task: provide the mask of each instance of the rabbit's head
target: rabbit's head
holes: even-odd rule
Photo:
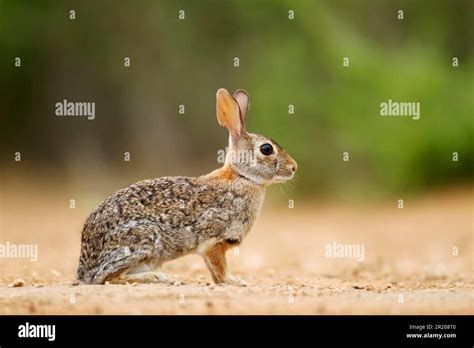
[[[297,168],[297,163],[280,145],[273,140],[262,135],[247,132],[245,128],[245,122],[250,103],[248,94],[242,90],[237,90],[232,97],[226,89],[219,89],[216,95],[217,103],[216,101],[217,116],[219,124],[229,130],[229,145],[226,160],[226,165],[230,166],[237,174],[246,178],[260,185],[268,185],[280,182],[284,182],[293,178]]]

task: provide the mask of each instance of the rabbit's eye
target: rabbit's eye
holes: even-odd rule
[[[262,145],[261,144],[260,149],[261,153],[266,156],[271,155],[273,152],[273,146],[271,144],[267,143],[266,143]]]

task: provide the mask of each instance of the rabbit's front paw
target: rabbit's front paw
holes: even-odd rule
[[[242,287],[246,287],[248,285],[247,282],[237,277],[231,276],[229,276],[226,282],[226,284],[236,286]]]

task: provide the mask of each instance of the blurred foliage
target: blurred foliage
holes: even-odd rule
[[[248,130],[272,137],[285,147],[300,164],[294,188],[305,195],[319,194],[367,196],[420,190],[472,180],[473,92],[473,1],[355,1],[337,0],[317,1],[291,0],[285,1],[251,0],[229,1],[22,1],[0,1],[0,48],[1,144],[2,166],[12,166],[13,153],[20,150],[25,160],[71,177],[97,173],[113,176],[130,169],[137,175],[197,175],[216,168],[217,150],[226,146],[227,133],[217,125],[215,114],[215,92],[219,87],[247,89],[251,97]],[[96,120],[56,117],[53,105],[63,100],[96,102]],[[388,100],[421,103],[421,120],[415,121],[408,117],[388,118],[379,116],[379,104]],[[126,168],[121,157],[125,151],[131,152],[133,160]],[[14,67],[14,57],[22,57],[22,69]],[[131,68],[123,68],[123,57],[131,57]],[[451,67],[452,57],[459,57],[459,68]],[[350,152],[350,162],[341,161],[344,151]],[[186,115],[178,115],[179,104],[186,106]],[[343,57],[350,57],[350,67],[342,67]],[[179,9],[185,10],[186,20],[178,20]],[[233,57],[240,57],[240,68],[233,67]],[[295,104],[295,114],[288,115],[288,104]],[[397,20],[398,9],[404,9],[404,20]],[[76,10],[76,20],[68,19],[70,9]],[[288,10],[295,10],[295,20],[288,20]],[[459,162],[452,162],[453,151],[459,152]]]

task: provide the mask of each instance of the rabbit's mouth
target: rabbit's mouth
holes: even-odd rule
[[[271,181],[271,183],[282,183],[291,180],[294,176],[297,168],[296,161],[295,163],[294,161],[290,163],[285,165],[286,166],[281,166],[279,162],[277,165],[277,172],[276,174]]]
[[[294,175],[294,173],[292,173],[292,174],[288,176],[283,176],[279,175],[275,176],[272,180],[272,183],[283,183],[292,179],[293,179]]]

